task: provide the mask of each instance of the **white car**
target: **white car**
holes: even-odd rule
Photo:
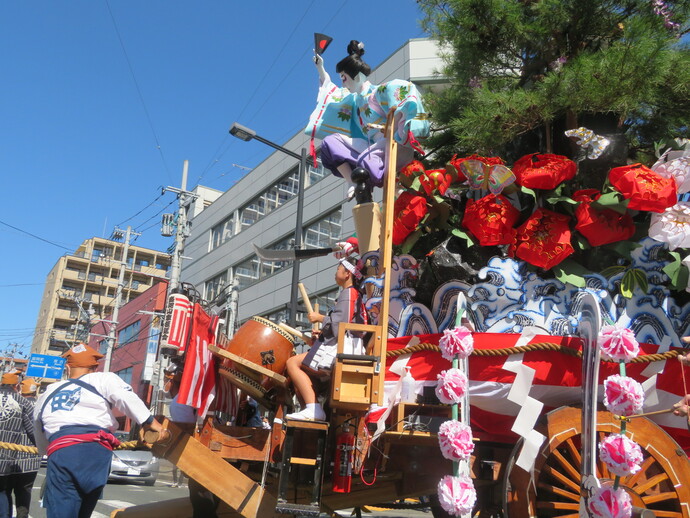
[[[141,481],[148,486],[153,486],[159,474],[159,459],[153,456],[151,452],[147,450],[114,450],[108,481]]]

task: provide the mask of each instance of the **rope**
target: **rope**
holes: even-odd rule
[[[16,451],[33,454],[37,454],[39,453],[37,448],[33,446],[30,446],[13,443],[4,442],[0,441],[0,449]],[[114,449],[118,450],[133,449],[140,444],[138,441],[129,441],[125,442],[122,442],[119,446]]]
[[[550,342],[540,342],[528,344],[523,346],[497,349],[476,349],[470,354],[473,356],[485,356],[489,357],[506,356],[525,352],[544,351],[550,351],[562,353],[582,359],[582,352],[572,348],[564,346],[558,343]],[[440,352],[439,346],[431,343],[422,343],[401,349],[388,350],[385,357],[395,357],[407,354],[424,351]],[[631,363],[648,363],[672,359],[682,354],[682,351],[675,350],[662,353],[658,353],[638,356],[629,362]],[[601,362],[608,362],[602,359]]]

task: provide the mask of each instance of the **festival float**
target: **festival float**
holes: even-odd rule
[[[376,130],[382,133],[386,148],[382,206],[372,200],[366,176],[353,175],[361,258],[366,267],[368,324],[340,324],[338,352],[330,381],[321,393],[329,415],[325,421],[295,421],[284,417],[294,405],[284,367],[303,331],[255,316],[228,337],[190,292],[171,296],[165,339],[184,366],[181,393],[204,414],[210,392],[215,394],[215,406],[196,429],[188,430],[165,419],[171,437],[151,445],[154,454],[169,460],[221,499],[218,516],[268,517],[276,515],[327,516],[338,510],[422,498],[436,516],[529,517],[690,517],[690,435],[687,418],[673,415],[674,405],[688,392],[687,369],[678,361],[690,320],[685,251],[690,245],[690,159],[687,141],[662,151],[655,164],[629,164],[614,139],[580,126],[563,132],[575,151],[572,155],[532,152],[508,164],[499,156],[455,156],[439,169],[430,169],[418,160],[396,169],[397,127],[394,108]],[[191,516],[188,498],[115,511],[116,517]],[[272,418],[268,429],[242,426],[240,401],[248,396],[258,402]],[[353,330],[369,333],[364,354],[346,353],[347,334]]]

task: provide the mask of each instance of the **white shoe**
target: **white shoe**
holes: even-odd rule
[[[307,421],[324,421],[326,418],[325,412],[320,407],[312,411],[313,410],[308,409],[304,409],[298,412],[292,413],[285,416],[286,419],[298,420]]]

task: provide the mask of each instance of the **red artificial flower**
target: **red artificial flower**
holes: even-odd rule
[[[677,192],[674,178],[665,178],[640,163],[636,164],[612,168],[609,173],[609,181],[616,190],[622,194],[625,199],[629,200],[628,209],[662,213],[667,208],[677,204]]]
[[[552,154],[533,153],[523,156],[514,163],[512,170],[516,177],[516,182],[520,185],[528,188],[550,190],[554,189],[563,182],[571,179],[575,176],[577,168],[576,163],[564,156]]]
[[[450,175],[451,183],[461,182],[467,180],[467,178],[462,172],[460,168],[461,163],[467,160],[478,160],[488,165],[505,165],[504,161],[499,157],[483,157],[475,154],[462,158],[458,158],[456,153],[446,166],[446,172]]]
[[[415,229],[427,212],[426,199],[405,190],[396,200],[394,206],[394,212],[395,216],[393,222],[392,243],[395,245],[401,245],[405,240]]]
[[[621,214],[611,209],[596,209],[591,206],[592,202],[597,200],[602,194],[596,189],[586,189],[575,192],[573,196],[574,200],[581,203],[575,210],[575,214],[577,221],[575,228],[587,239],[591,246],[598,246],[629,239],[634,235],[636,229],[631,214]]]
[[[432,196],[437,193],[443,195],[451,183],[450,179],[446,173],[445,169],[438,169],[434,170],[429,170],[419,176],[420,182],[427,196]]]
[[[531,264],[545,269],[549,269],[558,264],[574,252],[571,242],[571,231],[569,227],[569,217],[546,209],[540,208],[535,211],[526,222],[517,229],[516,241],[510,248],[509,253],[511,257],[515,256]]]
[[[477,239],[482,246],[490,246],[514,243],[516,231],[513,227],[519,217],[519,212],[505,196],[489,194],[477,201],[469,199],[466,206],[462,223]]]
[[[415,179],[419,176],[424,174],[425,170],[424,166],[419,160],[414,160],[409,163],[400,169],[397,177],[400,184],[406,188],[410,188]]]

